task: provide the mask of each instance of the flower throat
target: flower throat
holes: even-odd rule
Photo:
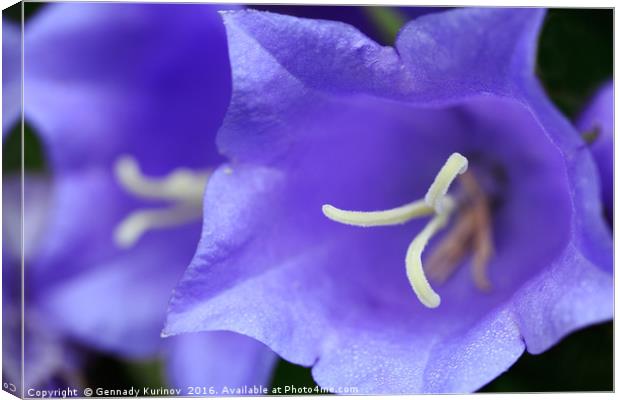
[[[132,212],[121,221],[117,226],[114,233],[114,241],[120,248],[131,248],[148,231],[155,229],[162,229],[176,227],[200,219],[202,212],[203,193],[208,179],[212,170],[195,171],[179,168],[160,178],[152,178],[143,175],[136,160],[129,156],[121,156],[115,164],[115,175],[120,185],[129,193],[141,199],[155,201],[167,201],[172,204],[165,208],[142,209]]]
[[[461,260],[471,253],[473,257],[472,268],[472,275],[474,282],[479,289],[485,291],[490,289],[491,285],[487,275],[487,266],[493,252],[490,206],[488,199],[472,172],[468,171],[468,159],[458,153],[453,153],[442,167],[429,188],[424,198],[393,209],[369,212],[341,210],[329,204],[323,205],[322,210],[325,216],[334,221],[344,224],[363,227],[396,225],[405,223],[417,217],[432,216],[431,220],[413,240],[408,247],[405,260],[407,277],[414,291],[421,303],[430,308],[437,308],[441,302],[440,296],[431,288],[422,264],[421,255],[430,239],[447,224],[453,214],[457,214],[455,223],[439,244],[433,250],[427,261],[426,272],[431,280],[441,284],[450,277]],[[447,193],[451,183],[458,178],[463,192],[458,201]]]

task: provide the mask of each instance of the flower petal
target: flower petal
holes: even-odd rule
[[[38,309],[43,309],[53,322],[49,328],[100,349],[136,356],[150,355],[162,345],[159,335],[164,319],[167,299],[194,251],[200,228],[198,222],[174,228],[149,232],[130,250],[120,249],[113,240],[113,233],[116,226],[139,202],[131,199],[120,190],[111,173],[96,168],[78,171],[72,170],[58,175],[53,181],[49,197],[49,208],[39,243],[26,271],[26,279],[29,284],[28,296]],[[97,218],[93,220],[93,205],[97,205]],[[26,183],[27,188],[33,186],[30,178]]]
[[[121,190],[111,171],[98,168],[91,168],[60,173],[53,178],[49,198],[49,209],[44,228],[44,238],[30,268],[32,282],[39,282],[43,285],[49,281],[61,281],[75,273],[96,267],[99,262],[105,261],[121,251],[113,240],[113,232],[122,219],[141,203],[131,198]],[[93,220],[92,215],[94,205],[97,210],[97,218]],[[151,234],[157,236],[159,232]]]
[[[52,324],[31,300],[29,281],[26,287],[28,291],[22,292],[22,233],[24,238],[23,249],[25,267],[28,271],[31,261],[37,257],[39,244],[44,236],[45,221],[49,210],[48,198],[51,187],[50,180],[46,177],[31,174],[24,176],[23,197],[21,174],[16,174],[3,177],[3,237],[2,280],[3,338],[3,374],[8,385],[13,384],[15,389],[10,386],[4,388],[15,393],[21,393],[20,381],[23,374],[26,391],[30,388],[41,389],[54,386],[56,382],[70,376],[75,365],[75,360],[57,331],[49,328]],[[22,293],[26,296],[23,310]],[[22,199],[23,201],[23,232],[22,227]],[[22,344],[24,352],[22,357]]]
[[[601,178],[601,184],[606,213],[609,220],[613,220],[613,110],[613,82],[610,81],[602,86],[597,92],[578,118],[576,125],[582,134],[590,132],[594,132],[596,137],[590,147],[595,159]]]
[[[400,33],[395,48],[380,46],[350,26],[334,21],[309,20],[250,10],[224,13],[233,77],[233,93],[230,106],[218,136],[218,147],[222,153],[233,159],[272,160],[284,153],[291,139],[288,128],[282,122],[304,113],[327,98],[348,95],[367,95],[420,102],[448,103],[475,95],[492,93],[509,96],[518,91],[518,84],[533,72],[537,33],[544,15],[542,9],[459,9],[423,16],[407,24]],[[252,135],[247,134],[247,125],[252,125]],[[491,44],[486,38],[497,38]],[[254,96],[256,90],[264,95]]]
[[[95,163],[111,164],[122,154],[134,155],[147,174],[162,174],[180,166],[203,167],[219,159],[212,145],[213,136],[222,120],[230,94],[230,75],[223,24],[214,7],[207,5],[93,4],[67,3],[50,5],[32,18],[26,29],[25,114],[45,139],[55,168],[78,167]]]
[[[452,101],[479,94],[491,93],[499,95],[512,96],[518,91],[518,86],[523,80],[532,79],[535,64],[537,36],[544,17],[544,9],[530,8],[465,8],[423,16],[407,24],[401,31],[396,43],[396,47],[413,80],[417,97],[430,101]]]
[[[159,334],[165,317],[167,300],[175,283],[188,263],[198,238],[198,226],[193,224],[152,238],[124,253],[120,252],[106,261],[100,260],[95,268],[84,268],[83,272],[75,271],[73,276],[57,282],[52,286],[36,293],[37,304],[55,323],[55,329],[88,345],[132,357],[143,357],[151,355],[160,349],[162,344]]]
[[[303,114],[314,102],[323,100],[322,91],[332,95],[368,92],[386,92],[398,97],[406,86],[407,78],[403,71],[399,58],[393,48],[383,47],[368,38],[354,28],[341,22],[308,20],[265,12],[248,10],[223,13],[229,44],[230,57],[234,62],[232,66],[234,93],[224,124],[218,136],[218,146],[221,152],[232,158],[272,159],[283,153],[288,143],[287,136],[288,127],[282,125],[283,117]],[[244,128],[251,124],[253,130],[250,135]],[[257,89],[263,95],[255,96]]]
[[[367,326],[363,332],[350,331],[335,338],[326,347],[324,354],[313,369],[313,375],[323,387],[341,387],[345,385],[357,388],[360,393],[410,394],[415,393],[465,393],[475,391],[506,370],[518,359],[525,347],[515,323],[510,313],[499,310],[490,313],[472,328],[442,337],[437,335],[437,328],[425,333],[413,319],[407,322],[395,315],[387,316]]]
[[[521,354],[523,347],[518,330],[493,338],[502,352],[469,355],[484,358],[486,369],[477,369],[473,376],[456,375],[435,385],[427,376],[407,375],[425,370],[426,360],[440,349],[431,345],[435,342],[461,350],[473,344],[453,339],[460,331],[483,342],[486,323],[514,329],[517,325],[509,320],[482,320],[486,313],[506,301],[513,292],[558,252],[566,241],[566,190],[555,169],[559,156],[552,154],[553,146],[540,140],[540,128],[520,105],[484,99],[453,109],[437,110],[412,108],[388,102],[382,115],[382,102],[371,102],[372,106],[343,104],[313,125],[305,124],[309,138],[303,142],[302,155],[292,151],[295,167],[270,168],[235,164],[217,170],[207,188],[202,242],[192,263],[172,299],[165,333],[171,334],[212,329],[229,329],[258,338],[291,362],[316,366],[315,379],[327,387],[345,384],[359,387],[364,392],[472,391],[506,369]],[[449,136],[452,147],[492,148],[507,164],[509,179],[515,180],[513,198],[504,199],[501,236],[513,238],[498,241],[497,260],[491,267],[497,290],[493,295],[481,296],[469,281],[468,270],[461,271],[441,291],[447,297],[440,313],[432,314],[416,301],[404,273],[404,253],[408,243],[421,226],[419,222],[380,232],[358,231],[332,223],[320,214],[321,199],[353,201],[356,209],[375,208],[389,200],[398,205],[403,199],[421,197],[435,176],[423,164],[440,165],[450,151],[440,145]],[[378,346],[381,339],[391,343],[394,353],[364,351],[365,346]],[[372,134],[381,126],[391,135]],[[521,217],[534,214],[535,226]],[[353,366],[344,355],[357,354]],[[445,133],[439,142],[432,141],[437,132]],[[394,363],[378,362],[377,357],[391,359]],[[528,151],[513,154],[515,147]],[[514,253],[525,246],[530,251]]]
[[[205,395],[217,393],[221,395],[232,395],[235,393],[221,393],[225,386],[228,390],[242,389],[246,386],[260,386],[267,388],[269,384],[272,370],[277,360],[276,355],[263,344],[251,338],[231,332],[221,332],[186,334],[167,339],[169,347],[167,351],[166,364],[170,383],[174,387],[181,388],[184,395]],[[201,392],[202,388],[213,389],[215,393]]]
[[[571,232],[573,243],[590,262],[606,271],[611,272],[613,268],[613,243],[610,230],[604,218],[600,187],[600,182],[592,154],[587,148],[581,136],[570,123],[549,100],[539,83],[532,79],[522,86],[522,97],[534,116],[545,129],[546,134],[562,154],[565,161],[566,174],[571,192],[573,211],[571,221]]]
[[[388,12],[396,20],[392,23],[399,22],[405,22],[425,14],[447,10],[449,8],[437,7],[389,7],[367,6],[317,6],[313,5],[309,6],[299,5],[253,5],[253,8],[266,11],[306,18],[340,21],[346,23],[355,27],[372,39],[379,41],[379,39],[387,39],[379,21],[377,21],[377,13]]]
[[[114,173],[114,166],[119,157],[128,154],[136,158],[141,169],[149,176],[166,175],[181,167],[200,168],[213,167],[220,159],[213,144],[215,132],[221,121],[229,97],[230,78],[223,23],[213,6],[201,5],[88,4],[67,3],[48,5],[29,21],[26,34],[26,113],[40,133],[49,149],[54,177],[49,217],[42,246],[28,271],[28,280],[32,286],[32,301],[54,316],[56,330],[95,347],[132,356],[150,355],[161,347],[159,335],[171,289],[190,259],[199,236],[198,223],[147,232],[134,247],[125,251],[113,242],[115,228],[131,213],[145,207],[159,207],[164,205],[136,199],[120,185]]]
[[[21,105],[21,29],[6,17],[3,12],[2,23],[2,56],[3,60],[2,77],[2,123],[3,137],[8,133],[20,115]]]
[[[516,315],[516,320],[529,352],[536,354],[545,351],[566,335],[583,327],[608,320],[613,317],[613,279],[612,275],[586,259],[581,252],[570,245],[553,264],[521,289],[515,296],[510,307]]]

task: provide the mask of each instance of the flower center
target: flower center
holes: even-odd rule
[[[119,183],[126,191],[139,198],[157,201],[165,200],[171,203],[170,207],[155,209],[140,209],[132,212],[119,223],[114,232],[114,240],[119,247],[127,248],[132,247],[148,230],[169,228],[185,224],[200,219],[202,212],[202,200],[205,187],[212,170],[194,171],[182,168],[176,169],[167,175],[159,178],[148,177],[143,175],[136,160],[130,156],[121,156],[115,163],[115,173]]]
[[[365,227],[395,225],[405,223],[416,217],[432,216],[431,220],[413,240],[408,247],[405,260],[407,277],[418,299],[428,308],[437,308],[442,300],[429,284],[422,264],[421,255],[429,241],[436,233],[446,225],[453,214],[457,214],[456,223],[431,254],[426,269],[431,279],[442,284],[454,271],[459,262],[469,253],[473,254],[472,272],[475,284],[482,290],[490,290],[490,284],[487,274],[487,264],[493,253],[490,208],[486,195],[473,174],[467,170],[469,161],[459,153],[453,153],[442,167],[427,192],[424,198],[390,210],[367,212],[342,210],[327,204],[322,207],[324,215],[334,221],[344,224]],[[451,184],[458,177],[464,193],[458,200],[447,194]]]

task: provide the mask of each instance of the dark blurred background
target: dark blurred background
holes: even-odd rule
[[[613,77],[613,9],[551,9],[547,15],[539,44],[537,73],[555,104],[570,120],[574,118],[600,84]],[[482,392],[604,391],[613,391],[613,323],[609,322],[582,330],[570,335],[548,351],[540,355],[525,354],[505,373],[481,389]],[[85,382],[92,387],[121,388],[131,386],[160,386],[163,380],[162,367],[157,361],[137,363],[127,363],[102,354],[91,354],[89,366],[85,372]],[[363,11],[372,22],[379,38],[385,44],[391,44],[406,17],[397,10],[384,7],[366,7]],[[315,387],[314,383],[309,369],[281,361],[276,368],[271,386]],[[27,124],[25,131],[25,168],[32,170],[45,170],[45,157],[35,133]],[[17,127],[3,145],[3,166],[5,173],[19,168],[20,139]],[[25,3],[24,12],[26,20],[47,5],[43,3]],[[16,21],[21,20],[21,8],[19,4],[2,12]],[[260,6],[260,8],[285,13],[287,7]],[[298,7],[289,7],[289,13],[299,15],[306,12]]]

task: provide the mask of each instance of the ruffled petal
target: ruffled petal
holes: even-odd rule
[[[249,10],[223,13],[227,31],[232,68],[234,94],[225,120],[218,136],[218,147],[223,154],[234,159],[272,160],[285,152],[290,140],[287,127],[283,122],[289,117],[303,115],[310,106],[324,100],[323,92],[335,95],[369,92],[399,96],[409,85],[398,56],[393,48],[383,47],[365,36],[356,29],[341,22],[309,20],[269,13]],[[244,130],[248,126],[252,126],[251,133]],[[262,95],[256,97],[257,89]]]
[[[613,82],[608,82],[599,89],[590,102],[581,113],[576,123],[577,128],[584,134],[593,133],[595,137],[593,143],[589,146],[595,159],[601,179],[602,192],[606,215],[609,221],[613,221],[613,133],[614,129],[613,124]]]
[[[425,101],[454,101],[475,95],[492,94],[513,97],[519,94],[519,86],[526,80],[532,79],[535,65],[538,33],[543,22],[545,10],[534,8],[466,8],[423,16],[409,23],[401,30],[396,43],[396,48],[413,79],[416,96]]]
[[[407,24],[400,33],[395,48],[381,46],[352,27],[338,22],[302,19],[263,12],[249,11],[228,12],[224,14],[233,74],[233,93],[230,107],[218,136],[218,145],[222,153],[233,159],[272,160],[285,153],[291,139],[288,128],[283,122],[304,114],[327,97],[349,95],[367,95],[418,102],[449,103],[472,96],[492,93],[507,96],[519,94],[518,85],[531,76],[534,66],[537,33],[545,12],[539,9],[463,9],[425,15]],[[245,128],[252,125],[252,134],[247,134]],[[252,95],[258,89],[263,95]]]
[[[568,182],[571,195],[573,212],[571,218],[571,226],[570,231],[573,244],[591,262],[606,271],[611,272],[613,268],[613,243],[610,230],[604,218],[603,207],[603,201],[600,195],[601,191],[597,168],[592,153],[588,149],[581,136],[567,118],[563,116],[551,102],[538,82],[532,79],[521,86],[522,98],[545,131],[550,140],[555,144],[563,156],[566,172],[566,178]]]
[[[613,279],[612,275],[586,259],[581,252],[572,246],[568,246],[555,262],[526,284],[511,301],[510,308],[516,316],[516,320],[529,352],[536,354],[545,351],[569,333],[586,326],[608,320],[613,317]]]
[[[525,347],[514,319],[510,313],[500,310],[492,310],[471,329],[441,336],[437,332],[445,329],[426,326],[421,327],[413,320],[406,322],[396,314],[376,321],[366,321],[367,327],[362,333],[351,330],[334,338],[327,345],[324,353],[313,368],[313,375],[322,386],[338,388],[344,385],[355,388],[361,393],[407,394],[414,393],[465,393],[474,391],[505,371],[519,358]],[[424,328],[431,328],[425,333]]]
[[[404,23],[410,20],[426,14],[447,10],[449,8],[437,7],[386,7],[364,6],[317,6],[313,5],[309,6],[297,5],[253,5],[253,8],[283,14],[306,18],[340,21],[355,27],[369,37],[380,42],[387,39],[386,34],[382,29],[381,22],[378,18],[378,13],[383,13],[382,15],[385,19],[386,11],[395,21],[392,23],[399,22]]]

